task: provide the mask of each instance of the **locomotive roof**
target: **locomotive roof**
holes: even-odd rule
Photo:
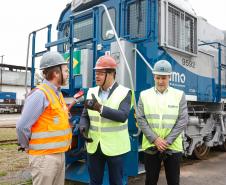
[[[190,0],[168,0],[168,2],[169,2],[183,10],[190,14],[194,16],[196,16],[196,14],[189,1]]]

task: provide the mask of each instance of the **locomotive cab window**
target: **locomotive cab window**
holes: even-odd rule
[[[147,1],[145,0],[139,0],[141,1],[136,1],[129,4],[128,3],[127,16],[127,36],[128,34],[130,38],[144,38],[146,35],[146,24],[147,6],[146,8]]]
[[[114,36],[114,34],[110,24],[107,16],[105,10],[102,15],[102,39],[105,40],[112,39]],[[112,21],[114,26],[117,24],[115,24],[116,22],[116,13],[114,8],[111,8],[108,10]]]
[[[93,19],[92,17],[87,19],[77,22],[79,21],[76,21],[75,19],[74,30],[74,36],[76,41],[80,41],[88,39],[93,37]]]
[[[164,7],[161,8],[161,19],[160,17],[161,23],[161,45],[190,54],[197,54],[197,18],[194,16],[182,10],[170,3],[164,4]]]

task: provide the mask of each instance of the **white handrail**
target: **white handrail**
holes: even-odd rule
[[[153,68],[151,66],[143,56],[137,48],[134,48],[134,49],[139,55],[144,62],[151,71],[153,71]]]

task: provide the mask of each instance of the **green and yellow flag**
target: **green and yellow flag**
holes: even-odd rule
[[[79,50],[77,50],[73,52],[73,75],[75,75],[80,74],[80,70],[81,56],[81,51]],[[64,53],[64,58],[69,64],[70,54],[69,52],[65,52],[67,53]]]

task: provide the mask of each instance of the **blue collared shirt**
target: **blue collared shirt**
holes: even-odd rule
[[[115,83],[115,82],[106,90],[104,90],[100,88],[99,95],[100,99],[103,101],[107,100],[111,91],[112,88]],[[103,111],[103,106],[101,106],[101,110],[100,113],[104,112]]]
[[[49,104],[49,102],[45,95],[43,91],[39,89],[37,89],[32,91],[30,95],[26,98],[22,113],[19,119],[16,124],[16,127],[18,142],[21,146],[22,147],[27,149],[29,146],[29,142],[31,135],[31,128],[41,115]],[[46,84],[53,89],[57,96],[59,97],[60,91],[61,90],[48,81],[44,79],[43,83]]]

